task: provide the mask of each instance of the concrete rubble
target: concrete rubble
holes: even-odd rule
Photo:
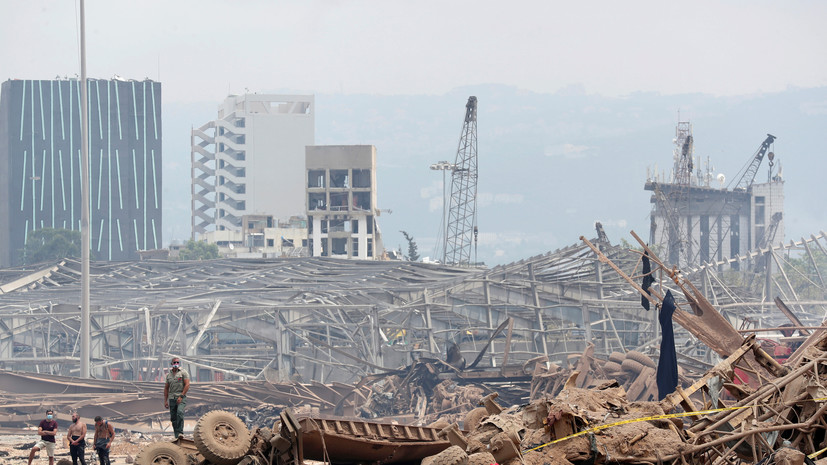
[[[229,412],[211,411],[198,421],[193,441],[178,439],[178,448],[200,464],[263,464],[298,465],[307,459],[339,463],[420,463],[424,465],[542,464],[665,463],[749,463],[804,464],[823,453],[827,443],[825,412],[827,403],[827,332],[815,333],[790,360],[785,375],[766,381],[755,387],[740,383],[735,370],[744,370],[747,356],[761,350],[754,337],[747,337],[741,347],[687,387],[681,387],[662,400],[632,401],[620,381],[598,378],[612,361],[594,366],[585,377],[577,369],[571,372],[556,396],[545,395],[527,404],[502,407],[495,392],[478,398],[475,408],[465,412],[460,421],[451,412],[429,426],[412,426],[389,421],[367,421],[283,409],[272,427],[247,428],[243,421]],[[444,408],[453,402],[464,405],[479,392],[469,389],[435,398],[434,403]],[[371,398],[401,387],[400,379],[386,379],[385,390],[368,395],[367,404],[376,405]],[[138,464],[160,463],[142,451],[136,459]],[[451,383],[440,383],[434,392],[447,392]],[[216,430],[224,435],[214,440],[205,439]],[[147,447],[148,454],[155,454],[158,446]],[[171,442],[161,448],[168,455]],[[212,427],[218,417],[221,428]]]

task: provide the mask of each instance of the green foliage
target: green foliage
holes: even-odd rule
[[[406,231],[402,230],[404,231],[400,231],[403,235],[408,243],[408,253],[407,258],[411,261],[418,261],[420,257],[418,253],[418,249],[417,245],[414,240],[414,237],[409,235]]]
[[[827,255],[817,250],[812,251],[813,258],[811,259],[809,255],[803,254],[797,258],[788,258],[784,266],[784,270],[786,275],[799,298],[803,300],[821,300],[825,298],[825,291],[821,286],[821,279],[827,280]]]
[[[76,258],[81,256],[81,232],[64,229],[43,228],[32,232],[28,236],[26,244],[22,252],[22,260],[24,264],[29,264],[72,257]]]
[[[206,260],[219,258],[219,250],[217,244],[209,244],[205,241],[196,241],[191,239],[186,242],[186,246],[179,251],[179,260]]]

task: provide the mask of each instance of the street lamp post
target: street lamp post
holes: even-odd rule
[[[449,161],[440,161],[430,165],[430,169],[442,171],[443,175],[443,215],[442,220],[444,229],[443,233],[442,258],[441,264],[445,264],[446,256],[447,250],[446,252],[447,232],[447,226],[448,228],[446,217],[447,210],[446,205],[446,171],[450,170],[452,172],[456,169],[456,165],[448,162]]]

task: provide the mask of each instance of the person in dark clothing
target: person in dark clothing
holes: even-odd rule
[[[654,277],[651,274],[651,269],[648,251],[643,254],[642,260],[642,270],[643,278],[641,288],[649,295],[649,289],[655,281]],[[646,311],[650,310],[650,302],[648,296],[641,295],[641,304]]]
[[[98,456],[100,465],[110,465],[110,461],[109,454],[111,449],[111,445],[115,435],[114,427],[106,421],[105,421],[99,416],[95,416],[95,427],[94,442],[95,450]]]
[[[67,433],[67,439],[69,443],[70,453],[73,463],[73,465],[78,465],[79,460],[81,465],[86,465],[85,458],[85,454],[87,427],[85,422],[80,422],[79,414],[76,412],[72,414],[72,423],[69,427]]]
[[[658,399],[662,400],[669,394],[675,391],[678,384],[678,370],[676,349],[675,347],[672,317],[676,307],[671,291],[667,291],[663,301],[659,315],[659,320],[662,334],[660,354],[657,371],[656,378],[658,390]]]

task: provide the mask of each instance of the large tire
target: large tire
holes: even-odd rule
[[[645,366],[652,368],[657,368],[657,366],[653,360],[647,355],[637,351],[629,351],[626,355],[627,358],[634,360],[640,363]]]
[[[612,352],[609,357],[609,360],[618,364],[621,364],[626,357],[623,353],[619,352]]]
[[[433,457],[432,465],[468,465],[468,456],[462,448],[458,446],[451,446]]]
[[[487,410],[483,407],[478,407],[468,412],[465,417],[463,421],[463,429],[466,431],[471,431],[475,430],[484,417],[488,416]]]
[[[630,358],[628,358],[623,361],[622,366],[623,371],[629,372],[634,374],[639,373],[646,367],[639,362]]]
[[[447,420],[441,419],[439,419],[427,425],[427,427],[436,429],[441,430],[451,425]]]
[[[615,373],[619,372],[623,369],[619,363],[613,361],[609,361],[605,363],[603,367],[606,372]]]
[[[492,454],[488,452],[478,452],[480,453],[475,453],[469,456],[468,461],[468,465],[488,465],[497,464],[496,460]]]
[[[207,413],[198,420],[193,432],[194,442],[199,452],[211,463],[217,465],[235,465],[247,454],[251,445],[251,435],[245,424],[236,416],[230,412],[215,410]]]
[[[148,445],[141,450],[137,455],[135,459],[135,465],[188,465],[188,460],[185,451],[177,445],[170,442],[156,442]]]

